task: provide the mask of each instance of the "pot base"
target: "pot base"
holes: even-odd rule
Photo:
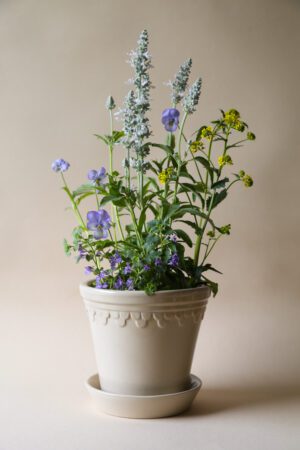
[[[152,418],[158,418],[176,415],[181,413],[189,408],[200,389],[202,384],[201,380],[196,376],[191,374],[191,381],[190,388],[184,391],[168,394],[145,396],[124,395],[111,393],[101,390],[98,374],[93,374],[85,383],[86,387],[91,396],[98,411],[111,415],[120,417],[141,419]]]

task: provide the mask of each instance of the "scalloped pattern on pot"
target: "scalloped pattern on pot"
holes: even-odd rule
[[[114,321],[121,327],[125,327],[128,321],[131,319],[137,328],[145,328],[152,319],[159,328],[163,328],[172,321],[175,321],[179,327],[184,326],[185,322],[190,319],[196,324],[201,322],[205,313],[206,305],[203,305],[196,309],[183,311],[163,312],[149,312],[127,311],[105,310],[86,307],[87,314],[91,322],[96,322],[106,326],[110,319]]]

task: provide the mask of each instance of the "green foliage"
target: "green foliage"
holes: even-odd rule
[[[200,82],[198,91],[191,89],[185,98],[183,116],[177,130],[166,134],[165,143],[147,142],[150,135],[146,114],[148,105],[135,103],[142,91],[141,78],[135,78],[135,90],[127,98],[127,116],[124,120],[124,131],[113,130],[113,117],[109,106],[111,129],[109,134],[95,135],[107,149],[109,160],[109,169],[103,182],[86,182],[73,191],[68,186],[62,172],[63,188],[67,195],[78,222],[72,233],[72,244],[64,239],[64,250],[67,255],[74,254],[77,262],[83,260],[88,264],[86,271],[95,275],[94,286],[99,288],[144,290],[150,296],[158,290],[191,288],[204,284],[210,287],[215,296],[218,291],[218,284],[206,277],[207,272],[221,273],[206,261],[219,238],[230,234],[231,224],[221,226],[215,223],[214,210],[228,197],[231,187],[241,181],[247,188],[253,185],[253,179],[242,170],[229,174],[233,152],[245,142],[255,140],[255,134],[247,130],[248,125],[243,121],[239,112],[234,109],[222,111],[218,118],[209,124],[198,127],[189,141],[184,134],[185,121],[195,109],[200,95]],[[100,239],[89,224],[81,210],[86,200],[94,202],[93,211],[109,211],[110,221]],[[124,169],[120,173],[114,169],[114,154],[117,145],[120,152],[124,150]],[[148,88],[144,93],[148,99],[150,83],[148,74],[142,73]],[[194,249],[193,257],[187,253],[186,249]],[[139,58],[147,58],[147,54],[138,53]],[[146,158],[152,151],[156,158]],[[182,93],[176,93],[179,100]],[[132,136],[139,136],[132,141]],[[187,78],[183,84],[187,86]]]

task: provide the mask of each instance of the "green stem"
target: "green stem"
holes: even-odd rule
[[[191,155],[193,159],[194,163],[195,164],[198,175],[202,183],[204,183],[202,176],[197,163],[194,156],[193,152],[190,150]]]
[[[208,249],[209,243],[208,245],[204,255],[204,257],[201,263],[201,267],[202,266],[209,255],[213,249],[217,242],[220,238],[222,235],[221,233],[214,241],[209,250]]]
[[[132,221],[136,234],[139,245],[143,252],[144,253],[142,240],[141,236],[139,232],[137,223],[133,208],[132,207],[129,203],[128,206],[128,207]]]
[[[80,212],[71,192],[67,184],[64,176],[62,172],[61,171],[61,175],[65,189],[71,201],[73,208],[75,214],[79,223],[83,229],[85,231],[89,231],[88,230],[84,222]],[[98,260],[96,253],[93,247],[90,243],[88,236],[86,240],[90,248],[93,255],[93,260],[97,268],[98,269],[99,269]]]
[[[184,127],[188,114],[189,113],[185,112],[180,129],[179,139],[178,146],[178,154],[180,161],[181,159],[181,144],[183,132]]]
[[[116,225],[116,221],[120,230],[121,232],[120,224],[120,221],[118,211],[116,206],[112,204],[112,216],[114,224],[113,229],[114,241],[117,246],[117,240]],[[113,156],[114,144],[113,146],[112,140],[109,146],[109,171],[111,176],[112,176],[113,170]],[[113,137],[113,119],[112,110],[109,111],[110,119],[110,128],[111,140]],[[123,235],[122,231],[121,233],[122,237]]]
[[[87,230],[86,226],[81,215],[77,205],[69,188],[67,184],[64,176],[62,172],[61,171],[61,175],[65,189],[71,201],[73,208],[73,210],[76,216],[79,223],[85,231]]]
[[[207,224],[210,216],[215,195],[215,191],[211,197],[210,203],[208,209],[203,227],[202,228],[203,219],[200,220],[201,233],[197,238],[195,246],[194,257],[194,263],[197,267],[198,264],[201,246]],[[206,205],[207,191],[208,177],[209,175],[207,170],[206,174],[205,187],[204,204],[204,208]],[[208,153],[208,161],[210,162],[212,148],[213,140],[213,136],[215,132],[214,128],[213,134],[211,138]],[[223,155],[225,155],[227,150],[227,146],[228,138],[230,130],[227,130],[226,135],[226,137],[224,143],[224,148]],[[221,174],[221,170],[220,170],[217,177],[217,182],[219,179]]]

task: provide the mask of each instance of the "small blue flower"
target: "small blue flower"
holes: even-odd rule
[[[127,263],[124,269],[123,273],[126,275],[131,273],[132,271],[132,269],[129,263]]]
[[[106,239],[108,236],[108,230],[111,226],[111,219],[108,213],[108,212],[103,209],[99,209],[99,211],[89,211],[87,214],[87,228],[92,231],[93,231],[93,235],[95,239],[99,240],[100,239]]]
[[[163,263],[162,262],[161,258],[157,257],[156,259],[155,257],[154,264],[155,266],[159,266]]]
[[[104,280],[103,279],[107,278],[108,274],[108,272],[109,271],[105,270],[102,269],[99,274],[97,278],[100,280]]]
[[[101,185],[103,185],[106,177],[106,169],[103,167],[101,167],[99,171],[95,170],[90,170],[87,175],[88,179],[94,182],[94,184]]]
[[[112,271],[113,270],[116,268],[116,265],[122,262],[122,258],[118,252],[115,252],[115,255],[111,256],[109,260]]]
[[[86,257],[88,253],[82,246],[82,244],[79,244],[78,249],[79,257],[78,259],[80,260]]]
[[[118,277],[114,285],[114,288],[119,290],[122,289],[123,285],[123,281],[122,281],[121,277]]]
[[[171,267],[175,267],[178,266],[179,260],[178,254],[177,253],[173,253],[175,254],[172,254],[168,262],[168,265],[173,266]]]
[[[99,289],[107,289],[108,287],[108,283],[104,282],[105,283],[97,283],[96,281],[96,288]]]
[[[143,267],[144,271],[149,271],[150,270],[150,266],[147,264],[146,263]]]
[[[163,111],[161,120],[164,126],[167,131],[172,132],[176,131],[177,128],[179,124],[179,117],[180,113],[177,109],[173,108],[168,108]]]
[[[64,172],[68,170],[70,166],[70,164],[66,161],[63,159],[57,159],[52,163],[51,167],[54,172]]]
[[[169,240],[175,243],[177,242],[177,237],[175,233],[169,235]]]
[[[87,275],[88,275],[93,272],[93,268],[90,266],[86,266],[84,269],[84,274]]]
[[[132,278],[129,278],[126,282],[126,286],[128,290],[134,290],[134,282]]]

